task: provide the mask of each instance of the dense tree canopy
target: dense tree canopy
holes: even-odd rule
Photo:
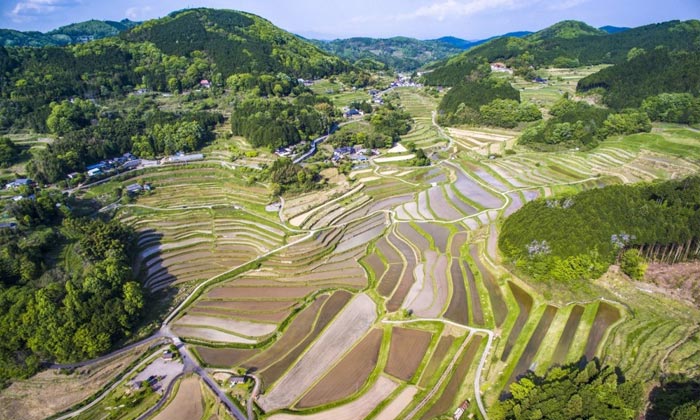
[[[602,70],[580,80],[576,89],[581,92],[599,88],[603,90],[603,101],[609,106],[616,109],[620,109],[628,107],[638,107],[647,97],[665,93],[689,93],[695,95],[700,95],[700,75],[696,70],[700,65],[700,54],[697,50],[691,51],[671,51],[665,48],[656,48],[646,52],[637,53],[631,60]]]
[[[570,420],[579,419],[636,419],[642,408],[643,387],[641,383],[626,381],[617,373],[615,368],[610,366],[600,366],[596,360],[581,367],[576,364],[552,368],[543,376],[528,373],[510,386],[510,396],[493,407],[490,413],[490,418],[519,420],[532,419]]]
[[[647,185],[612,186],[582,192],[572,196],[542,199],[528,203],[505,221],[499,241],[500,249],[509,260],[537,280],[559,282],[578,288],[585,285],[587,280],[599,277],[615,260],[621,250],[630,247],[638,248],[655,246],[665,250],[684,251],[680,253],[685,256],[700,238],[700,177],[692,177],[684,180],[670,181]]]

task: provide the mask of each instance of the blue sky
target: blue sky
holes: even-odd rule
[[[426,39],[449,35],[470,39],[478,39],[518,30],[538,30],[564,19],[582,20],[592,25],[636,26],[675,19],[700,19],[700,0],[427,0],[188,0],[154,1],[122,0],[0,0],[0,28],[46,31],[70,23],[91,19],[120,20],[126,17],[136,21],[161,17],[174,10],[190,7],[226,8],[247,11],[265,17],[284,29],[308,37],[327,39],[356,36],[386,37],[400,35]]]

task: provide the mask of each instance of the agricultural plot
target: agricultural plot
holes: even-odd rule
[[[584,311],[583,307],[579,305],[575,305],[571,311],[568,318],[563,331],[556,346],[552,361],[553,364],[561,364],[565,363],[567,354],[568,354],[582,316]]]
[[[380,376],[372,387],[359,398],[347,404],[315,414],[298,415],[292,414],[276,414],[269,417],[270,420],[325,420],[329,419],[340,420],[355,420],[364,418],[372,412],[372,410],[388,397],[398,386],[394,381],[383,376]]]
[[[350,396],[359,391],[367,380],[377,364],[383,335],[383,331],[379,329],[374,329],[358,344],[307,393],[301,399],[295,407],[301,409],[319,406],[338,401]]]
[[[508,382],[509,384],[517,380],[518,376],[527,372],[528,370],[533,369],[532,362],[544,339],[557,312],[557,308],[550,305],[546,307],[546,308],[526,346],[522,354],[521,354]]]
[[[454,141],[456,145],[465,149],[483,156],[487,156],[493,154],[502,154],[506,148],[511,148],[518,134],[504,130],[483,129],[479,130],[473,129],[468,130],[464,129],[448,128],[447,130],[450,136]]]
[[[478,247],[475,245],[471,245],[470,250],[470,255],[477,267],[482,279],[484,285],[488,291],[489,298],[491,303],[491,309],[493,312],[495,322],[497,326],[502,325],[507,315],[508,310],[500,288],[492,273],[488,271],[481,261],[478,251]]]
[[[523,289],[509,281],[508,285],[517,303],[519,311],[514,324],[509,333],[501,358],[502,361],[506,361],[510,355],[511,350],[515,344],[520,338],[520,333],[529,318],[533,303],[532,297]]]
[[[364,335],[376,319],[376,305],[366,294],[360,294],[354,298],[310,347],[297,363],[277,382],[273,385],[272,389],[259,398],[258,402],[266,412],[273,411],[289,406],[295,401],[338,360],[338,355],[342,354],[355,342]]]
[[[392,332],[392,336],[388,360],[384,370],[386,373],[404,381],[410,381],[424,357],[432,338],[432,334],[428,332],[419,330],[393,327]]]
[[[154,420],[178,420],[201,419],[204,413],[203,397],[199,378],[195,376],[191,376],[182,380],[177,391],[174,398],[159,414],[154,417]]]

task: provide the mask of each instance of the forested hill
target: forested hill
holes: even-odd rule
[[[421,40],[404,37],[396,37],[385,39],[381,39],[358,37],[359,38],[339,39],[331,41],[324,41],[314,40],[313,43],[322,49],[360,66],[366,65],[367,63],[378,62],[389,68],[400,71],[413,71],[430,62],[441,60],[450,56],[455,55],[474,45],[473,43],[455,38],[448,42],[437,40]]]
[[[498,38],[473,48],[436,66],[434,71],[426,75],[425,82],[434,85],[452,85],[460,81],[474,69],[473,63],[483,60],[490,62],[501,61],[516,69],[526,69],[533,66],[573,67],[605,63],[618,64],[626,61],[629,53],[633,48],[639,48],[649,51],[661,45],[671,50],[694,50],[700,42],[700,21],[694,19],[688,21],[672,21],[644,26],[614,33],[608,33],[576,21],[565,21],[522,38],[506,37]]]
[[[59,46],[90,41],[118,35],[119,33],[135,26],[140,23],[126,19],[119,21],[107,21],[91,20],[64,26],[46,33],[37,32],[33,31],[29,32],[24,32],[7,29],[0,29],[0,45],[4,46],[29,47]]]
[[[99,99],[119,97],[139,89],[177,92],[197,87],[202,79],[210,80],[216,86],[223,86],[227,78],[234,74],[270,75],[296,82],[297,78],[317,78],[346,72],[353,68],[340,58],[327,54],[311,44],[274,26],[268,21],[251,14],[227,10],[192,9],[172,13],[169,17],[146,22],[115,37],[64,47],[24,48],[0,47],[0,103],[0,128],[28,126],[42,132],[47,130],[45,124],[51,102],[76,97]]]
[[[628,61],[602,70],[580,80],[577,86],[578,92],[584,92],[593,89],[601,89],[603,93],[603,101],[609,106],[616,109],[620,109],[628,107],[637,107],[648,97],[664,93],[690,93],[696,96],[700,96],[700,51],[687,51],[673,52],[663,48],[658,48],[650,51],[639,49],[634,50]]]
[[[233,73],[242,72],[262,73],[283,72],[289,75],[307,78],[319,77],[348,70],[348,65],[343,61],[322,51],[310,43],[275,26],[269,21],[251,14],[229,10],[217,10],[200,8],[175,12],[164,18],[150,21],[121,34],[120,38],[130,42],[141,43],[146,42],[154,44],[162,53],[173,56],[190,56],[198,51],[204,53],[217,66],[217,70],[225,77]]]

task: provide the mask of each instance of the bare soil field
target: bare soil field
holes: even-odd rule
[[[461,248],[466,242],[468,238],[468,232],[460,231],[455,234],[452,239],[450,246],[450,253],[453,258],[459,258],[461,254]]]
[[[268,386],[277,381],[294,363],[299,357],[321,333],[321,332],[346,304],[352,296],[348,292],[340,291],[332,295],[322,309],[312,331],[305,337],[303,341],[297,342],[293,348],[281,358],[262,370],[260,374],[264,382]]]
[[[414,272],[416,262],[409,260],[401,277],[399,284],[388,302],[387,301],[386,307],[389,312],[393,312],[399,309],[415,281]]]
[[[515,322],[509,334],[501,359],[502,361],[506,361],[514,345],[520,338],[520,332],[525,325],[529,317],[533,302],[532,297],[523,289],[511,282],[507,282],[519,307],[519,312]]]
[[[595,357],[597,349],[608,328],[613,324],[619,320],[621,316],[619,310],[615,307],[605,302],[600,302],[598,310],[589,335],[584,354],[588,360],[592,360]]]
[[[510,377],[507,386],[516,380],[521,375],[527,372],[530,367],[535,356],[540,347],[542,341],[545,337],[558,310],[555,306],[548,305],[545,310],[519,359],[517,364]]]
[[[203,340],[209,342],[233,343],[240,344],[254,344],[256,341],[214,329],[184,326],[177,326],[172,328],[173,332],[182,337]]]
[[[357,345],[310,390],[295,406],[300,409],[309,408],[328,404],[348,397],[360,390],[376,366],[384,330],[374,329]]]
[[[386,272],[382,278],[377,288],[377,292],[382,296],[387,297],[391,296],[392,291],[395,289],[396,285],[400,279],[403,268],[403,264],[391,264]]]
[[[393,264],[403,262],[401,258],[397,252],[388,242],[385,235],[378,240],[376,244],[377,248],[385,258],[388,264]]]
[[[440,338],[436,347],[428,363],[418,385],[424,388],[427,386],[432,376],[436,373],[452,344],[455,342],[456,338],[450,335],[445,335]]]
[[[470,247],[470,254],[482,276],[483,282],[488,292],[493,312],[496,325],[500,327],[505,319],[508,311],[505,301],[500,288],[491,272],[485,268],[479,257],[478,248],[475,244]]]
[[[391,394],[398,386],[395,382],[381,375],[372,387],[358,399],[345,405],[340,406],[323,412],[307,415],[297,415],[284,413],[271,416],[269,420],[356,420],[365,418],[371,411]]]
[[[415,374],[418,367],[425,356],[427,350],[432,338],[432,334],[428,332],[419,330],[393,327],[389,355],[384,371],[389,374],[404,381],[409,381]]]
[[[78,369],[72,375],[63,375],[54,370],[45,370],[25,380],[16,380],[8,387],[0,391],[0,419],[14,419],[20,413],[23,420],[37,420],[45,418],[66,409],[83,400],[94,393],[125,369],[149,346],[145,344],[116,358]]]
[[[211,290],[206,297],[208,299],[273,299],[295,299],[302,298],[317,289],[313,287],[245,287],[225,286]]]
[[[375,280],[378,282],[382,277],[386,269],[385,265],[376,253],[371,253],[364,258],[364,262],[368,265],[374,274]]]
[[[572,308],[562,333],[555,349],[552,359],[552,364],[563,364],[565,361],[577,330],[582,316],[584,312],[584,306],[576,305]]]
[[[411,402],[417,393],[418,392],[418,388],[414,386],[407,386],[375,417],[375,420],[393,420],[398,419],[401,413]]]
[[[478,335],[473,337],[463,353],[460,360],[457,364],[452,375],[449,380],[445,388],[440,392],[439,396],[435,402],[425,414],[421,418],[421,420],[429,420],[452,411],[458,404],[454,401],[465,378],[474,362],[475,356],[484,337]]]
[[[649,264],[644,278],[645,282],[651,283],[663,290],[663,292],[677,299],[685,300],[693,304],[697,307],[700,307],[700,262],[687,262],[672,264],[663,264],[655,263]]]
[[[296,400],[338,360],[341,354],[367,332],[376,319],[376,304],[365,294],[359,294],[349,303],[290,370],[277,382],[273,388],[258,400],[262,408],[266,411],[271,411],[290,406]]]
[[[469,321],[467,300],[467,294],[463,276],[458,258],[452,258],[450,265],[450,273],[452,285],[452,296],[448,307],[444,314],[444,317],[460,324],[467,325]]]
[[[274,343],[259,355],[253,358],[243,366],[249,368],[256,368],[265,367],[273,363],[304,339],[312,330],[315,321],[324,304],[330,296],[322,295],[298,314],[294,318],[283,333],[280,339]]]
[[[266,324],[241,321],[228,318],[193,315],[187,314],[178,319],[175,324],[183,326],[208,326],[246,336],[251,337],[261,337],[273,333],[278,327],[274,324]]]
[[[194,306],[188,310],[189,314],[200,316],[220,316],[237,318],[242,321],[250,321],[262,323],[273,323],[278,324],[288,317],[291,311],[292,310],[284,310],[280,312],[256,312],[252,313],[248,312],[242,312],[217,308],[205,308]]]
[[[254,356],[261,351],[257,349],[245,349],[223,348],[212,348],[200,346],[193,347],[204,363],[210,366],[228,368],[238,366],[246,360]]]
[[[191,376],[182,380],[179,386],[177,393],[174,398],[153,420],[184,420],[201,419],[204,413],[202,390],[199,378],[195,376]]]

